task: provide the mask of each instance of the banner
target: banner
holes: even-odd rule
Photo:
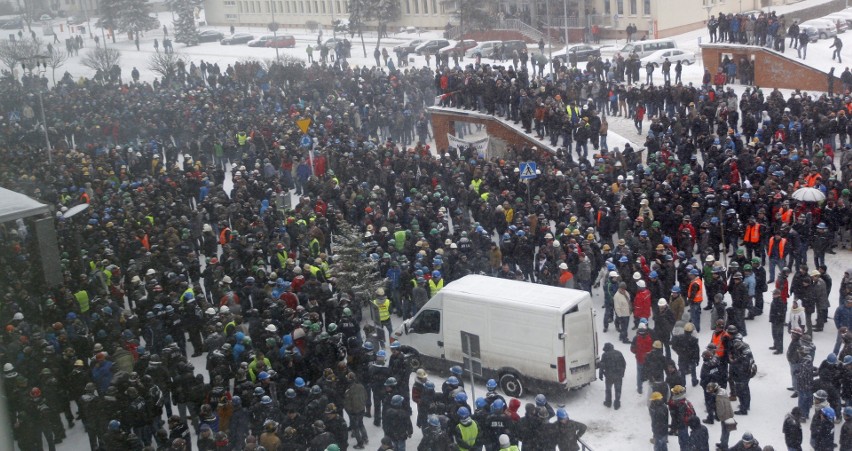
[[[486,137],[475,141],[469,141],[461,139],[449,133],[447,134],[450,147],[466,148],[470,146],[474,147],[481,158],[486,158],[489,145],[490,138]]]

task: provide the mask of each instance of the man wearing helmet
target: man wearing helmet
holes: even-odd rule
[[[392,441],[396,450],[405,450],[405,441],[413,435],[413,427],[411,419],[411,415],[405,403],[405,399],[402,395],[396,394],[391,398],[390,405],[383,413],[382,428],[386,437],[389,437]]]

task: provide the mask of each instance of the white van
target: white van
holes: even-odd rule
[[[677,49],[677,43],[672,39],[658,39],[656,40],[634,41],[626,44],[620,51],[621,55],[626,58],[632,53],[636,53],[639,58],[642,58],[660,50]]]
[[[589,384],[596,379],[597,341],[592,304],[589,294],[583,291],[477,275],[469,275],[450,283],[433,296],[414,317],[404,322],[394,333],[394,338],[418,351],[420,361],[411,363],[444,371],[449,367],[458,364],[468,373],[471,365],[475,376],[483,379],[494,378],[504,393],[513,397],[521,397],[532,385],[544,390],[557,389],[575,389]]]

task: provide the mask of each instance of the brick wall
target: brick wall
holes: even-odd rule
[[[788,57],[783,54],[757,46],[730,45],[718,44],[706,44],[701,46],[704,66],[714,75],[723,58],[723,54],[732,55],[733,60],[737,62],[742,58],[755,60],[755,76],[754,85],[768,88],[799,89],[810,91],[827,91],[828,87],[827,78],[827,71],[822,71],[807,65],[792,57]],[[839,77],[842,68],[838,66],[835,70],[835,76]],[[826,64],[826,69],[830,69],[831,65]],[[835,81],[835,86],[839,86],[839,81]]]

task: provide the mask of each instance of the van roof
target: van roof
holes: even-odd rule
[[[534,305],[544,309],[552,309],[564,312],[575,306],[589,294],[583,291],[526,282],[479,275],[469,275],[450,283],[441,290],[441,294],[455,293],[473,295],[498,300],[505,304],[515,304],[527,306]]]

